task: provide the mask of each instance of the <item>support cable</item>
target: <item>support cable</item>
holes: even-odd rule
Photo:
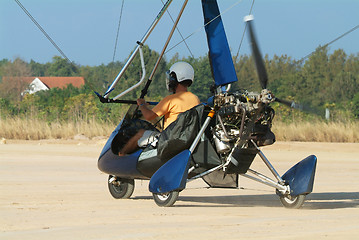
[[[241,48],[244,38],[247,27],[247,24],[245,24],[245,26],[242,36],[238,49],[237,53],[235,57],[234,62],[236,62],[239,55],[239,52]],[[252,13],[253,8],[255,1],[256,0],[253,0],[252,3],[250,10],[248,15],[251,15]]]
[[[19,0],[15,0],[15,1],[19,6],[26,14],[39,29],[52,44],[66,60],[71,63],[71,61],[69,59],[56,43],[53,40],[41,26],[33,17],[21,3]]]
[[[124,4],[124,0],[122,0],[122,2],[120,14],[118,25],[116,37],[113,56],[112,62],[114,62],[116,53],[117,46],[119,33],[121,22],[123,10]]]
[[[188,45],[180,31],[178,27],[176,27],[176,29],[181,37],[188,50],[193,58],[194,58],[194,56]],[[168,9],[166,10],[172,22],[175,23],[175,22],[170,13],[168,10]],[[164,6],[165,2],[164,4],[163,0],[161,0],[161,1]]]
[[[202,30],[205,27],[211,23],[215,20],[220,17],[226,13],[234,7],[243,1],[244,0],[239,0],[239,1],[235,3],[231,6],[225,10],[220,14],[204,25],[200,27],[196,30],[190,34],[185,38],[181,41],[176,44],[167,50],[166,53],[167,53],[176,47],[183,42],[191,37],[195,34]]]
[[[359,28],[359,23],[358,25],[354,27],[348,31],[331,41],[319,48],[320,49],[326,48],[326,47],[340,39],[352,32]],[[301,63],[306,59],[308,58],[316,52],[318,50],[316,50],[314,51],[300,59],[298,62]]]

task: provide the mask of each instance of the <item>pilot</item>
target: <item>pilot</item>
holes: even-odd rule
[[[167,96],[160,101],[153,109],[149,109],[145,100],[143,99],[137,99],[137,103],[141,112],[146,120],[151,121],[158,117],[164,116],[164,129],[177,119],[177,116],[181,113],[186,111],[199,104],[201,104],[199,98],[188,90],[188,87],[193,83],[194,75],[194,69],[189,63],[183,62],[177,62],[171,66],[170,70],[166,71],[166,85],[168,90],[174,94],[172,94]],[[134,151],[139,147],[145,147],[149,144],[155,141],[160,133],[148,130],[140,129],[124,146],[119,152],[119,156],[123,156]]]

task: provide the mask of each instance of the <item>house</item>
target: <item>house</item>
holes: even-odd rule
[[[70,84],[77,88],[79,88],[85,84],[84,78],[82,77],[24,77],[23,80],[25,82],[29,85],[28,89],[24,91],[31,94],[42,90],[48,90],[52,88],[61,88],[61,89],[65,88]]]
[[[3,77],[3,82],[6,82],[8,86],[12,88],[16,87],[17,88],[21,88],[21,95],[28,93],[32,94],[39,91],[44,90],[48,90],[52,88],[58,88],[62,89],[67,87],[70,84],[77,88],[79,88],[85,84],[84,77]]]

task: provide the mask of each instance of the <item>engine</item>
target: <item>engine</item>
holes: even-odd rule
[[[230,152],[236,142],[243,140],[243,142],[252,139],[260,146],[269,145],[275,142],[274,134],[270,130],[274,116],[274,111],[268,104],[273,101],[273,95],[268,90],[264,89],[260,94],[251,92],[245,92],[223,93],[217,94],[214,98],[214,104],[217,114],[216,124],[212,129],[214,143],[217,149],[218,153],[223,154]]]

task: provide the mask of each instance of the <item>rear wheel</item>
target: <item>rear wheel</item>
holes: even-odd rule
[[[289,208],[296,209],[300,208],[303,204],[307,196],[302,194],[295,197],[289,196],[291,195],[286,195],[280,196],[280,200],[284,207]]]
[[[134,180],[132,179],[124,179],[114,176],[110,175],[108,181],[108,186],[110,193],[114,198],[119,199],[123,199],[130,198],[134,190]]]
[[[171,191],[173,192],[159,194],[155,193],[153,193],[154,200],[158,206],[163,207],[169,207],[173,205],[176,201],[178,197],[179,193],[178,191]]]

